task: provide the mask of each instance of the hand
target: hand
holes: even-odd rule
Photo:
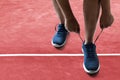
[[[75,18],[71,19],[69,19],[65,20],[65,26],[68,31],[73,32],[80,33],[80,29],[79,24]]]
[[[107,28],[111,26],[114,20],[114,16],[113,18],[112,14],[106,15],[102,14],[100,20],[100,25],[101,29]]]

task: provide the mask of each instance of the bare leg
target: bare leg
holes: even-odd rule
[[[85,44],[93,42],[93,38],[96,27],[96,24],[98,19],[100,7],[100,3],[99,0],[84,0],[83,8],[84,12],[85,26]]]
[[[57,2],[59,5],[59,6],[63,13],[65,18],[65,26],[68,31],[80,32],[79,31],[79,25],[75,17],[74,16],[72,11],[68,0],[57,0]]]
[[[58,14],[58,16],[60,20],[60,24],[64,24],[65,20],[64,16],[63,15],[61,10],[60,9],[58,4],[56,0],[53,0],[53,4],[57,14]]]
[[[106,28],[112,24],[114,20],[114,19],[111,13],[110,2],[110,0],[101,0],[102,14],[100,20],[100,24],[101,28]]]

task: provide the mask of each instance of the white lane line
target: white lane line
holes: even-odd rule
[[[26,57],[24,56],[32,57],[36,56],[37,58],[37,56],[40,57],[63,57],[61,56],[66,57],[69,56],[67,57],[74,56],[72,57],[83,56],[85,55],[81,54],[61,54],[63,53],[59,54],[55,53],[57,54],[0,54],[0,57]],[[120,54],[118,53],[112,53],[110,54],[96,54],[99,56],[107,56],[105,57],[110,56],[120,56]]]

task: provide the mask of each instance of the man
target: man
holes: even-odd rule
[[[110,6],[110,0],[84,0],[83,7],[84,16],[85,26],[85,41],[84,41],[82,46],[82,50],[84,54],[84,61],[83,65],[84,69],[87,73],[93,74],[98,72],[100,68],[99,60],[96,52],[96,46],[93,41],[94,33],[96,28],[96,24],[98,19],[100,8],[101,6],[102,8],[102,14],[100,20],[100,26],[102,29],[105,28],[109,27],[112,23],[113,23],[114,19],[111,13]],[[60,20],[60,22],[58,26],[58,29],[54,36],[52,40],[52,45],[56,47],[60,47],[64,46],[64,45],[66,41],[67,36],[69,32],[73,32],[80,33],[79,23],[77,22],[76,18],[75,18],[70,6],[69,1],[70,0],[53,0],[53,3],[58,16]]]

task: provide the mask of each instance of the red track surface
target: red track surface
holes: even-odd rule
[[[55,31],[54,29],[56,24],[59,22],[52,5],[52,1],[48,0],[43,0],[45,1],[39,0],[1,0],[0,3],[0,53],[81,53],[81,46],[82,42],[79,39],[78,35],[74,33],[71,33],[68,39],[67,45],[63,48],[65,49],[59,50],[55,49],[51,44],[51,40]],[[105,30],[97,43],[97,49],[98,53],[120,53],[120,48],[119,50],[120,42],[120,36],[119,38],[120,30],[119,24],[120,26],[120,19],[119,15],[120,11],[120,1],[118,0],[112,0],[112,11],[115,18],[115,21],[111,28],[109,28]],[[72,6],[74,13],[78,20],[81,26],[81,34],[83,38],[84,36],[84,25],[82,9],[82,0],[78,0],[74,1],[71,1]],[[97,33],[100,32],[99,25],[95,36],[99,34]]]
[[[0,80],[119,80],[120,69],[120,65],[116,65],[119,64],[120,58],[118,57],[100,57],[101,67],[100,71],[97,75],[91,76],[85,73],[82,66],[83,58],[84,57],[11,57],[13,58],[7,57],[3,57],[5,58],[0,58]]]
[[[54,29],[56,24],[59,22],[52,5],[52,1],[50,0],[0,0],[0,53],[53,53],[81,53],[81,44],[82,44],[77,34],[73,33],[70,34],[68,38],[67,44],[64,48],[60,49],[58,49],[54,48],[51,44],[51,40],[55,31]],[[119,80],[120,69],[119,60],[120,62],[120,57],[100,57],[101,67],[100,72],[95,76],[91,76],[85,73],[82,66],[83,61],[83,57],[0,57],[0,80]],[[115,18],[115,21],[111,28],[105,29],[99,40],[96,44],[97,44],[97,49],[98,53],[120,53],[120,48],[119,50],[120,42],[120,36],[119,38],[120,32],[120,16],[119,18],[120,10],[120,0],[111,0],[112,4],[112,11]],[[81,26],[81,34],[83,38],[84,36],[84,24],[82,8],[82,4],[83,0],[70,0],[72,5],[72,8]],[[95,36],[96,37],[100,31],[99,24],[98,25],[98,27]]]

